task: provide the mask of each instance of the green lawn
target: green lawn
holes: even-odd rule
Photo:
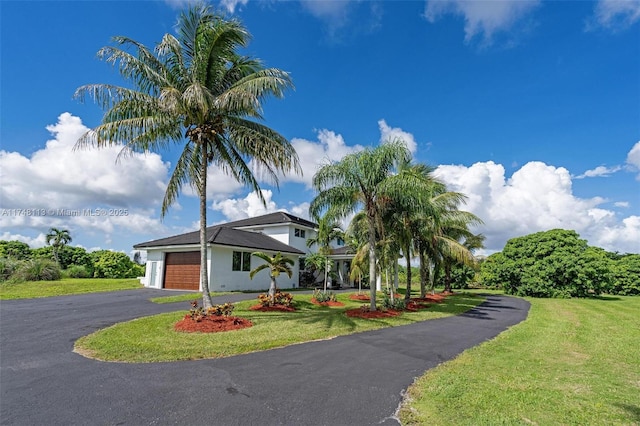
[[[234,315],[251,320],[254,327],[234,331],[218,333],[183,333],[174,331],[172,326],[188,312],[189,305],[185,302],[184,310],[142,318],[115,325],[79,339],[75,346],[77,352],[102,360],[132,362],[152,362],[223,357],[284,346],[292,344],[386,327],[401,325],[458,314],[474,307],[483,301],[481,297],[463,294],[447,298],[445,302],[418,312],[407,312],[398,317],[373,320],[348,318],[343,312],[347,309],[360,307],[362,303],[348,300],[349,293],[338,295],[338,300],[345,303],[345,307],[322,307],[310,303],[311,295],[297,294],[294,299],[298,311],[290,313],[250,311],[249,307],[256,304],[257,299],[236,303]]]
[[[464,352],[461,356],[434,369],[418,380],[408,391],[400,416],[404,425],[640,425],[640,297],[605,297],[602,299],[528,299],[532,304],[528,319],[492,340]]]
[[[71,278],[67,278],[55,281],[33,281],[17,283],[0,283],[0,300],[33,298],[37,298],[78,294],[124,290],[143,288],[138,279],[103,279],[93,278],[89,279]]]

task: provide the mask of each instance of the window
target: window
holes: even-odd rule
[[[250,271],[251,265],[251,252],[242,252],[234,251],[232,257],[232,271]]]
[[[340,246],[344,246],[345,242],[343,238],[338,237],[336,240],[337,245]]]
[[[305,230],[297,228],[295,228],[294,232],[294,236],[297,237],[301,238],[305,238],[306,234]]]
[[[299,271],[302,271],[306,269],[305,260],[307,259],[304,257],[300,257],[299,260]]]

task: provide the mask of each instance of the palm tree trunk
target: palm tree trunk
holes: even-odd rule
[[[370,311],[376,311],[376,262],[375,247],[376,243],[375,232],[375,226],[374,219],[368,216],[369,246],[369,270],[370,278],[369,276],[370,294]]]
[[[405,295],[404,300],[408,303],[411,297],[412,285],[412,274],[410,256],[410,249],[408,245],[404,250],[404,255],[407,262],[407,267],[406,265],[407,270],[406,277],[407,281],[406,286],[406,291]]]
[[[444,268],[445,272],[444,282],[445,286],[443,291],[446,293],[451,291],[451,267],[449,263],[447,263]]]
[[[207,254],[207,238],[206,234],[207,220],[206,207],[207,209],[206,192],[207,168],[208,163],[207,152],[207,144],[200,139],[202,151],[201,154],[201,163],[199,192],[200,210],[200,249],[201,253],[200,268],[200,276],[203,301],[203,307],[205,310],[213,306],[208,283]]]
[[[276,281],[275,277],[272,276],[271,278],[269,292],[269,296],[271,305],[275,305],[275,296],[277,287],[276,285]]]
[[[424,251],[420,250],[419,249],[420,271],[420,297],[423,298],[426,296],[426,286],[428,279],[428,274],[429,276],[427,261],[425,254],[424,256]]]

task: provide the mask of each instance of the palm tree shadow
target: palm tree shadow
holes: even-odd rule
[[[626,404],[615,403],[614,405],[620,408],[621,408],[627,412],[631,415],[632,421],[640,423],[640,407],[634,405]]]

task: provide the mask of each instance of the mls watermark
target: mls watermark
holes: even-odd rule
[[[87,208],[81,209],[47,208],[30,208],[20,209],[2,209],[0,212],[0,217],[10,216],[11,217],[73,217],[114,217],[129,216],[129,210],[125,208]]]

